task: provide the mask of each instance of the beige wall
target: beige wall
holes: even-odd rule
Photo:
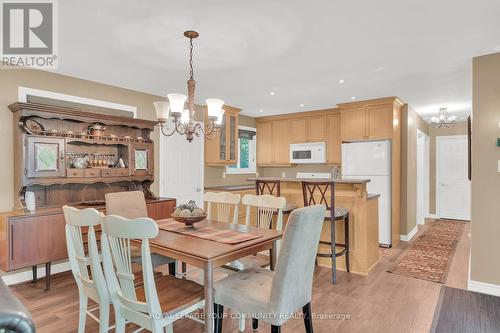
[[[247,178],[256,176],[253,174],[242,174],[232,175],[228,174],[224,175],[226,168],[225,166],[206,166],[205,169],[204,182],[205,180],[205,186],[232,185],[250,184],[251,183],[246,181]],[[239,125],[249,127],[255,128],[255,118],[250,117],[241,115],[239,117]]]
[[[467,135],[467,123],[464,121],[458,122],[452,127],[448,128],[438,128],[430,126],[429,130],[430,142],[430,172],[429,179],[430,177],[429,196],[429,210],[430,214],[436,214],[436,137],[440,136],[461,135]]]
[[[416,225],[417,181],[417,169],[416,165],[417,153],[417,129],[429,135],[429,126],[416,112],[412,107],[407,104],[402,108],[402,134],[401,157],[401,234],[408,235]]]
[[[500,266],[498,258],[500,251],[500,176],[497,170],[497,162],[500,158],[500,148],[496,147],[496,140],[500,135],[498,124],[500,120],[500,53],[479,57],[473,59],[473,87],[472,140],[472,155],[471,238],[471,267],[470,276],[471,280],[500,285]]]
[[[137,107],[138,118],[155,120],[155,111],[152,103],[163,98],[161,97],[139,92],[98,83],[44,71],[21,69],[0,70],[0,130],[2,141],[0,148],[0,155],[4,162],[0,164],[0,211],[9,211],[14,207],[15,194],[19,189],[13,189],[14,172],[13,155],[13,116],[7,106],[18,101],[18,87],[20,86],[51,91],[61,93],[129,105]],[[155,159],[155,177],[158,177],[158,158]],[[158,194],[158,186],[156,182],[152,187],[153,192]],[[158,143],[158,133],[154,133],[153,139]],[[157,157],[158,149],[154,150]]]

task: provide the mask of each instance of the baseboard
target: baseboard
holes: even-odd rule
[[[426,218],[437,219],[439,218],[437,214],[428,214],[426,217]]]
[[[470,280],[469,278],[468,283],[468,290],[491,295],[496,296],[500,296],[500,285],[492,284],[478,281]]]
[[[16,273],[14,272],[1,277],[6,285],[12,285],[32,280],[32,270],[31,269]],[[51,274],[55,274],[71,270],[68,260],[51,266]],[[45,267],[40,265],[37,269],[37,274],[38,278],[45,277]]]
[[[416,226],[406,235],[401,234],[400,236],[400,240],[408,242],[409,241],[414,237],[418,230],[418,226]]]

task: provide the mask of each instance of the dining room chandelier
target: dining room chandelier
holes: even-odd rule
[[[207,98],[206,101],[209,122],[204,130],[202,123],[194,121],[195,110],[194,103],[196,81],[194,80],[193,59],[193,40],[199,36],[199,33],[195,31],[185,31],[183,35],[189,39],[189,73],[190,77],[187,82],[188,90],[188,97],[182,94],[176,93],[167,94],[168,101],[158,101],[153,103],[155,108],[159,127],[163,135],[167,136],[171,136],[175,133],[186,136],[188,143],[192,141],[195,135],[198,137],[203,134],[206,138],[210,139],[214,138],[217,131],[221,127],[224,111],[223,109],[224,101],[216,98]],[[188,101],[188,108],[185,109],[186,98]]]
[[[448,113],[447,108],[440,108],[439,111],[439,116],[433,116],[431,119],[431,124],[438,128],[445,127],[450,127],[454,125],[456,121],[456,116],[452,115],[451,117]]]

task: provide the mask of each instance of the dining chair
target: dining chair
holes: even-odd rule
[[[276,179],[258,179],[255,181],[256,191],[256,195],[262,195],[267,194],[279,197],[281,196],[281,181]],[[283,210],[283,215],[288,215],[293,209],[297,208],[296,206],[288,202]],[[274,212],[277,214],[277,211]]]
[[[111,298],[115,304],[116,326],[116,333],[124,333],[127,320],[154,333],[164,333],[165,327],[169,333],[173,332],[173,322],[189,315],[194,311],[204,307],[203,287],[189,280],[176,278],[169,275],[162,276],[156,279],[154,277],[149,243],[149,239],[156,238],[159,231],[157,224],[150,218],[144,218],[129,219],[114,215],[109,215],[102,218],[102,231],[101,242],[105,277]],[[131,247],[131,240],[140,240],[143,285],[137,288],[133,287],[136,276],[132,273]]]
[[[117,192],[105,194],[106,214],[111,215],[116,215],[131,219],[144,217],[148,217],[147,206],[143,191],[127,191],[125,192]],[[169,274],[175,276],[176,270],[176,260],[169,257],[153,253],[152,256],[152,264],[154,268],[167,264],[169,268]],[[141,265],[140,250],[134,247],[132,252],[133,262]]]
[[[99,332],[103,333],[114,327],[109,327],[109,308],[111,300],[101,266],[101,259],[98,250],[95,232],[95,226],[99,225],[101,220],[100,214],[96,209],[90,208],[81,210],[68,206],[63,206],[63,211],[66,223],[65,231],[66,235],[66,242],[70,267],[78,288],[79,298],[79,319],[78,332],[83,333],[85,330],[85,324],[87,315],[99,323]],[[99,305],[96,308],[88,309],[88,297]],[[88,253],[85,253],[84,232],[82,229],[87,229],[87,241]],[[99,308],[99,319],[92,313]]]
[[[304,202],[304,206],[308,206],[316,204],[324,204],[326,207],[325,221],[330,222],[331,228],[330,241],[320,241],[320,244],[330,245],[330,253],[318,253],[317,256],[331,258],[332,262],[332,283],[336,284],[336,258],[345,254],[346,271],[350,273],[349,258],[349,210],[343,207],[339,207],[335,205],[335,182],[333,181],[320,182],[314,181],[302,181],[302,189]],[[344,244],[336,243],[336,230],[335,226],[337,221],[344,221]],[[340,246],[342,250],[338,252],[335,249]]]
[[[207,204],[206,210],[207,212],[207,220],[215,220],[220,222],[238,224],[238,207],[240,203],[241,199],[241,195],[229,192],[207,192],[204,196],[204,200]],[[213,212],[214,208],[216,212],[216,216],[214,216]],[[231,217],[231,212],[233,213]]]
[[[284,234],[280,253],[274,272],[258,267],[253,267],[231,275],[214,283],[215,333],[222,333],[223,312],[225,306],[237,312],[251,314],[254,329],[258,329],[258,321],[263,320],[271,325],[273,333],[279,333],[283,324],[299,309],[303,310],[306,333],[313,333],[313,325],[311,315],[312,286],[314,270],[314,259],[316,255],[320,238],[326,209],[324,205],[314,205],[314,206],[296,209],[290,215]]]

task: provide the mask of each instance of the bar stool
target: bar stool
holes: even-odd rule
[[[332,283],[336,284],[336,258],[345,254],[346,271],[350,273],[349,260],[349,213],[348,209],[341,207],[335,207],[335,185],[334,181],[328,181],[324,182],[318,181],[302,181],[302,189],[304,202],[304,206],[308,206],[318,204],[324,204],[327,210],[326,212],[325,221],[331,221],[331,242],[320,241],[320,244],[326,244],[331,246],[331,253],[318,253],[317,257],[328,257],[332,259]],[[344,237],[345,239],[344,244],[336,243],[335,240],[335,226],[337,221],[344,221]],[[340,247],[343,249],[340,252],[336,252],[336,247]],[[330,197],[327,201],[328,192],[330,192]]]
[[[256,190],[256,194],[261,195],[268,194],[273,196],[280,197],[281,196],[280,187],[280,180],[261,180],[255,180]],[[291,211],[297,208],[296,206],[292,204],[287,202],[286,207],[282,211],[283,214],[290,214]],[[274,215],[277,215],[278,211],[274,211]]]

